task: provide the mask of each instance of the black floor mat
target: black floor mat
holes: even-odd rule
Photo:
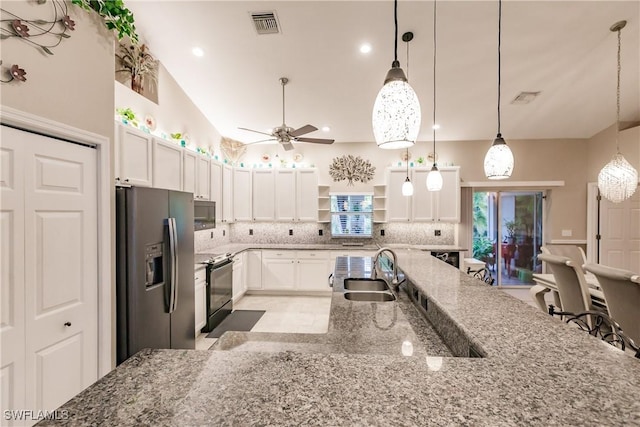
[[[207,338],[219,338],[225,331],[250,331],[259,320],[265,312],[261,310],[235,310],[228,316],[215,328],[207,335]]]

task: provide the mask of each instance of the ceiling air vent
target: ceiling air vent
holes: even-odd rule
[[[266,34],[276,34],[280,32],[277,18],[274,12],[251,12],[250,14],[256,30],[259,35]]]
[[[514,105],[523,104],[527,104],[533,101],[541,92],[539,91],[537,92],[522,92],[515,97],[512,101],[511,104],[516,104]]]

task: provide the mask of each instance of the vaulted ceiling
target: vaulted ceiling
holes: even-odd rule
[[[335,138],[338,143],[374,141],[371,124],[372,105],[393,59],[394,22],[392,1],[137,1],[126,3],[135,15],[137,29],[152,51],[196,105],[223,135],[248,143],[263,137],[237,128],[244,127],[265,131],[282,123],[282,95],[279,77],[291,79],[286,88],[286,124],[295,128],[308,124],[331,127],[330,132],[317,131],[307,136]],[[640,1],[503,1],[502,38],[502,132],[507,139],[588,138],[615,122],[617,36],[608,28],[620,19],[629,21],[622,32],[622,88],[621,117],[623,121],[640,121]],[[437,118],[439,140],[493,140],[497,126],[497,77],[498,1],[437,1]],[[431,141],[433,105],[433,1],[400,1],[398,7],[399,36],[398,58],[421,102],[422,124],[419,140]],[[258,35],[249,13],[275,11],[280,25],[280,34]],[[512,100],[522,92],[540,92],[532,103],[512,104]],[[405,31],[413,31],[407,66],[407,45],[399,38]],[[369,55],[359,52],[363,42],[373,47]],[[198,46],[204,51],[204,57],[193,56],[192,48]]]

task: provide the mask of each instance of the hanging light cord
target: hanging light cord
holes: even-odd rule
[[[498,119],[498,137],[502,136],[501,135],[500,126],[501,114],[500,110],[501,88],[501,31],[502,9],[502,4],[501,0],[499,0],[499,18],[498,22],[499,26],[498,31],[498,98],[497,96],[498,101],[497,105]]]
[[[617,99],[616,110],[616,147],[617,153],[620,153],[619,146],[619,140],[618,136],[619,132],[620,114],[620,86],[621,64],[621,29],[618,29],[617,32],[618,39],[617,60],[617,90],[616,95]]]
[[[395,31],[394,52],[394,64],[398,62],[397,60],[398,42],[398,22],[397,15],[398,1],[396,0],[394,2],[394,23]]]
[[[433,27],[433,127],[433,148],[434,158],[433,165],[436,166],[436,150],[435,146],[436,138],[436,45],[437,47],[436,40],[436,1],[434,1]]]

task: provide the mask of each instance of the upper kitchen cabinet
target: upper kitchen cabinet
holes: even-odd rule
[[[196,194],[197,170],[197,158],[198,158],[196,153],[188,150],[183,150],[183,191],[188,192],[194,193],[194,197]]]
[[[318,176],[317,169],[296,169],[296,221],[318,221]]]
[[[252,174],[253,216],[253,221],[273,221],[275,218],[275,213],[276,205],[275,200],[276,196],[275,183],[275,171],[272,169],[253,169]]]
[[[251,184],[252,172],[250,169],[238,168],[233,168],[233,216],[235,221],[250,221],[253,219],[252,212],[252,188]]]
[[[403,196],[401,189],[406,177],[406,168],[391,168],[387,170],[387,221],[442,222],[451,222],[456,223],[460,221],[460,168],[456,166],[439,168],[443,178],[443,187],[441,191],[435,192],[429,192],[426,188],[426,179],[430,168],[415,168],[410,170],[410,178],[414,186],[414,194],[410,196]]]
[[[293,197],[296,193],[296,169],[277,169],[275,172],[275,218],[279,221],[294,221],[296,218],[296,201],[297,197]]]
[[[222,171],[222,223],[229,223],[234,221],[233,188],[234,190],[233,173],[233,169],[230,165],[224,164]]]
[[[197,178],[196,185],[196,191],[194,194],[194,198],[204,200],[210,200],[211,194],[210,186],[211,184],[211,179],[210,158],[202,156],[197,156],[196,169],[196,174]]]
[[[210,177],[211,181],[210,183],[211,195],[210,200],[216,202],[215,209],[216,217],[216,221],[222,221],[222,207],[223,203],[222,199],[223,189],[223,165],[219,162],[211,159],[210,166]]]
[[[153,187],[179,191],[183,191],[183,149],[175,144],[170,143],[158,138],[153,138],[153,160],[152,164],[153,178]]]
[[[116,124],[115,171],[116,182],[138,186],[144,186],[151,187],[153,178],[152,171],[153,136],[128,126]]]

